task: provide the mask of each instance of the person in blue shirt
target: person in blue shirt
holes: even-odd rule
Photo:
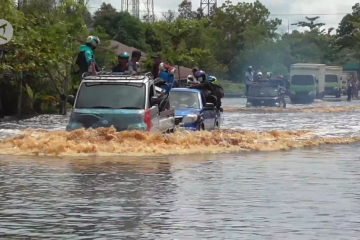
[[[77,64],[79,69],[76,73],[78,76],[81,82],[82,78],[83,73],[88,72],[92,61],[96,62],[95,61],[94,55],[93,51],[97,48],[100,43],[100,39],[98,37],[94,36],[88,36],[86,40],[86,44],[81,46],[80,45],[80,50],[77,56],[77,59],[75,64]],[[95,62],[95,65],[96,71],[100,71],[99,70]]]

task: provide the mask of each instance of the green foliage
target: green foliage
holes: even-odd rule
[[[118,12],[111,4],[103,3],[98,11],[91,15],[82,1],[62,0],[55,5],[55,1],[39,0],[29,1],[18,10],[14,1],[2,0],[0,18],[8,20],[14,26],[14,37],[6,46],[8,52],[0,63],[0,71],[10,71],[14,81],[6,85],[9,93],[27,93],[31,102],[36,105],[40,100],[43,111],[52,112],[57,105],[62,108],[61,114],[66,110],[63,96],[76,93],[79,82],[76,76],[71,75],[71,68],[80,46],[89,34],[97,36],[101,39],[101,44],[95,51],[95,58],[99,66],[105,66],[108,70],[117,62],[116,50],[111,48],[111,39],[132,47],[139,49],[148,54],[161,53],[164,61],[173,65],[177,64],[191,68],[195,66],[219,78],[226,92],[231,93],[243,92],[245,71],[250,64],[255,71],[270,72],[288,77],[291,64],[299,62],[320,63],[331,65],[341,65],[349,61],[359,62],[360,54],[360,3],[355,4],[352,9],[352,13],[345,16],[340,23],[335,36],[332,28],[324,29],[325,23],[319,23],[319,17],[310,18],[306,17],[307,21],[294,23],[305,31],[295,31],[281,35],[277,32],[282,20],[271,18],[268,9],[258,0],[252,3],[242,2],[234,4],[228,0],[222,6],[212,9],[209,15],[205,16],[201,9],[193,12],[191,1],[183,0],[178,7],[178,11],[169,10],[161,20],[156,20],[155,16],[144,16],[145,23],[125,12]],[[142,67],[151,70],[153,66],[153,59],[149,58],[142,63]],[[26,76],[26,86],[19,78],[23,72]],[[23,91],[18,87],[23,85]]]

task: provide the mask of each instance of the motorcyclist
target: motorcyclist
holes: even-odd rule
[[[210,76],[209,75],[208,80],[212,85],[213,86],[212,95],[216,96],[217,100],[217,102],[216,106],[219,111],[221,107],[221,100],[224,96],[224,91],[222,87],[218,82],[217,78],[214,76]]]
[[[78,71],[73,73],[78,75],[79,81],[80,79],[81,82],[83,73],[88,72],[92,62],[94,62],[95,68],[96,71],[100,71],[96,64],[94,55],[93,51],[97,48],[100,43],[100,39],[98,37],[94,36],[88,36],[86,40],[86,44],[81,46],[80,45],[80,50],[77,56],[76,62],[75,63],[78,67]]]
[[[214,104],[215,107],[217,105],[217,101],[216,96],[213,96],[212,93],[213,89],[213,85],[207,80],[206,74],[204,71],[200,70],[195,75],[196,80],[200,83],[194,83],[193,85],[189,86],[189,88],[196,89],[198,89],[202,91],[204,95],[207,102],[210,102]]]
[[[112,72],[123,72],[127,70],[127,65],[129,61],[129,54],[126,52],[121,53],[118,57],[118,63],[112,70]]]

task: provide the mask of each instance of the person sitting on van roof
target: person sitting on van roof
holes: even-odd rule
[[[137,71],[137,65],[138,65],[137,63],[139,62],[142,55],[141,51],[137,50],[134,50],[132,53],[131,61],[128,64],[128,71],[130,71],[132,73],[136,73]]]
[[[121,53],[118,57],[118,63],[112,70],[112,72],[123,72],[127,70],[129,59],[129,54],[126,52]]]

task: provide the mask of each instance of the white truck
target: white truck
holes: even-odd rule
[[[325,71],[326,65],[324,64],[296,63],[291,65],[290,74],[290,99],[292,103],[312,103],[316,97],[317,98],[321,99],[324,97],[325,85]]]
[[[326,66],[325,75],[325,95],[335,96],[336,98],[340,98],[341,96],[341,84],[343,72],[343,68],[340,66]]]

